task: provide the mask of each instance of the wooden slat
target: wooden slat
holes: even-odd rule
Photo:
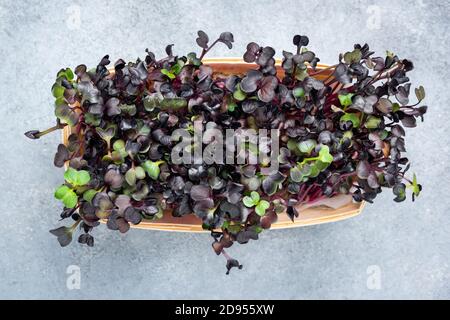
[[[364,207],[365,203],[353,203],[349,198],[349,203],[337,209],[325,208],[321,207],[302,210],[299,217],[293,222],[284,214],[279,215],[278,221],[271,226],[271,229],[281,229],[313,225],[343,220],[360,214]],[[170,231],[185,232],[209,232],[202,229],[201,220],[192,214],[179,218],[173,217],[169,211],[166,211],[163,218],[155,221],[144,221],[139,224],[131,227],[140,229]],[[226,75],[231,74],[241,74],[251,68],[256,68],[256,65],[245,63],[241,58],[210,58],[203,60],[204,64],[210,65],[213,68],[214,72]],[[62,141],[66,144],[71,131],[71,127],[67,126],[62,130]],[[276,60],[277,74],[280,78],[284,72],[281,66],[281,60]],[[332,72],[327,70],[316,76],[320,80],[327,78]],[[316,67],[319,70],[327,67],[327,65],[320,64]]]
[[[337,209],[319,208],[310,208],[300,212],[300,216],[293,222],[284,214],[279,215],[278,221],[271,226],[271,230],[276,229],[282,229],[306,226],[339,221],[358,215],[363,210],[365,203],[348,203],[348,204]],[[202,229],[201,220],[193,215],[186,216],[181,218],[176,218],[171,216],[169,211],[165,213],[165,218],[155,221],[144,221],[133,227],[141,229],[147,229],[165,231],[192,232],[209,232]]]

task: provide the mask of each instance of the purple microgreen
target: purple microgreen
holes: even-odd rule
[[[357,201],[373,202],[379,193],[389,187],[392,191],[396,202],[404,201],[410,192],[414,201],[423,190],[415,175],[408,179],[410,163],[406,155],[405,127],[417,127],[429,108],[422,104],[426,90],[421,86],[414,89],[415,98],[411,98],[411,82],[408,74],[414,67],[413,63],[390,52],[376,57],[367,44],[356,44],[348,51],[340,54],[336,64],[318,68],[319,57],[306,47],[310,42],[306,35],[293,36],[294,51],[282,50],[282,72],[277,72],[275,48],[249,42],[242,59],[251,65],[244,71],[233,68],[221,70],[201,59],[219,42],[231,48],[235,39],[231,32],[222,32],[215,40],[199,30],[196,41],[202,52],[175,55],[172,43],[165,47],[165,56],[158,58],[147,48],[144,59],[129,62],[118,58],[112,66],[107,54],[92,69],[82,64],[73,69],[65,68],[59,71],[49,93],[57,120],[55,126],[43,131],[33,130],[24,133],[27,138],[37,139],[51,132],[64,129],[70,132],[65,141],[57,146],[54,163],[58,167],[66,167],[63,184],[56,188],[54,195],[63,205],[59,218],[75,220],[75,225],[51,230],[62,246],[68,245],[78,225],[81,232],[77,237],[79,243],[93,247],[94,241],[91,231],[104,219],[108,228],[123,233],[145,220],[155,220],[171,215],[176,218],[194,215],[214,238],[213,250],[227,259],[227,270],[243,267],[223,250],[235,243],[244,243],[258,239],[260,232],[276,223],[278,214],[285,213],[293,221],[300,215],[299,207],[319,205],[328,198],[347,194]],[[225,133],[233,129],[232,141],[243,139],[248,129],[274,131],[279,135],[278,146],[265,137],[242,140],[244,163],[215,162],[214,151],[220,150],[220,140],[213,132]],[[172,154],[176,151],[190,153],[192,161],[175,161]],[[207,130],[199,139],[193,137],[199,123]],[[187,145],[180,146],[185,134],[190,137]],[[227,143],[223,151],[238,151]],[[272,168],[272,156],[278,160],[277,167]],[[198,146],[202,151],[202,157],[195,152]]]

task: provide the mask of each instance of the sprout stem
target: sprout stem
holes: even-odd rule
[[[321,69],[310,74],[308,75],[310,76],[314,76],[323,72],[324,71],[326,71],[337,67],[339,65],[337,64]]]
[[[328,196],[322,194],[318,196],[317,195],[314,199],[314,196],[312,199],[308,199],[310,200],[306,203],[310,204],[310,205],[315,203],[321,200],[328,198]]]
[[[319,159],[319,156],[316,157],[304,158],[302,162],[300,163],[299,164],[299,165],[303,165],[307,162],[310,161],[314,161]]]
[[[389,78],[392,72],[397,70],[400,67],[396,64],[394,64],[390,69],[386,70],[383,69],[383,70],[378,71],[378,73],[374,75],[373,79],[370,81],[369,82],[364,88],[368,87],[368,86],[373,84],[380,80],[387,78]],[[384,73],[386,74],[383,74]]]
[[[110,158],[112,154],[111,153],[111,139],[105,139],[105,140],[107,144],[108,157],[109,156]]]
[[[404,176],[402,178],[407,182],[410,184],[413,184],[413,182],[409,179]]]
[[[227,260],[232,259],[230,255],[224,250],[226,249],[222,249],[222,253],[221,251],[222,254]]]
[[[338,93],[341,89],[343,86],[344,85],[340,83],[333,89],[332,94]]]
[[[314,188],[314,184],[313,184],[309,186],[308,187],[303,193],[302,195],[301,193],[301,197],[300,195],[298,199],[300,204],[302,202],[303,202],[311,189],[312,189],[313,186]]]
[[[28,132],[24,134],[31,139],[38,139],[43,136],[54,131],[59,130],[65,127],[68,124],[63,124],[58,121],[56,125],[43,131],[31,130],[33,131],[28,131]]]
[[[198,58],[201,60],[202,60],[204,56],[208,53],[211,48],[212,48],[218,43],[219,39],[215,40],[207,49],[203,49],[200,57]]]
[[[80,219],[76,221],[70,228],[70,232],[73,232],[77,226],[78,226],[82,219]]]

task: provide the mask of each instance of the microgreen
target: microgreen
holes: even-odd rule
[[[339,101],[341,105],[341,106],[346,107],[350,106],[352,104],[352,100],[351,99],[354,95],[353,93],[349,93],[347,94],[340,94],[338,95]]]
[[[142,164],[142,168],[146,171],[149,177],[154,180],[157,180],[160,174],[160,168],[159,166],[165,161],[159,161],[155,162],[148,160]]]
[[[345,113],[345,114],[341,116],[340,121],[342,122],[346,122],[350,121],[353,127],[354,128],[358,128],[360,125],[360,118],[358,114],[354,113]]]
[[[76,170],[70,167],[69,167],[65,173],[64,175],[64,179],[70,184],[74,187],[83,186],[87,184],[90,180],[90,175],[88,171],[84,170]]]
[[[250,194],[250,196],[246,196],[243,198],[243,202],[245,206],[250,208],[255,207],[255,212],[260,216],[264,216],[266,211],[270,206],[269,202],[267,200],[261,199],[260,200],[260,196],[257,192],[253,191]]]
[[[326,145],[322,145],[318,154],[316,157],[304,158],[300,165],[302,165],[308,162],[315,161],[320,161],[320,162],[328,164],[332,162],[333,161],[333,157],[330,153],[329,147]]]
[[[248,207],[252,207],[256,206],[259,202],[260,200],[260,196],[257,192],[253,191],[252,191],[250,195],[251,196],[245,196],[243,199],[243,203]]]
[[[415,94],[417,98],[419,101],[420,102],[425,99],[425,90],[423,86],[419,86],[419,87],[415,89]]]
[[[57,239],[59,243],[62,247],[69,245],[72,240],[72,235],[79,223],[79,221],[77,221],[70,227],[61,227],[51,230],[50,229],[50,233],[57,237]]]
[[[88,189],[90,190],[86,190],[83,194],[83,199],[86,201],[91,203],[92,201],[92,200],[98,191],[94,189]]]
[[[281,213],[293,221],[302,214],[299,210],[303,204],[313,204],[319,200],[341,194],[351,195],[355,201],[372,202],[383,189],[391,188],[396,202],[404,201],[411,191],[413,201],[423,191],[415,176],[408,178],[409,161],[406,157],[405,128],[414,128],[427,112],[424,87],[414,88],[415,99],[409,97],[412,86],[409,76],[413,63],[390,52],[376,57],[367,44],[356,44],[348,51],[340,54],[336,64],[325,68],[318,66],[320,59],[308,48],[309,38],[303,35],[293,36],[293,50],[281,50],[283,76],[277,69],[275,48],[253,42],[246,46],[243,61],[253,64],[244,73],[224,74],[203,63],[203,59],[219,42],[231,49],[234,42],[234,35],[225,31],[214,39],[200,30],[195,38],[199,52],[177,53],[173,44],[165,48],[166,56],[157,59],[154,53],[147,49],[145,58],[126,63],[122,58],[111,64],[110,57],[105,55],[93,69],[81,64],[74,69],[66,68],[59,71],[51,88],[56,125],[42,131],[32,129],[24,134],[33,140],[69,126],[71,133],[66,142],[58,145],[53,161],[56,167],[66,167],[63,184],[56,188],[54,195],[64,206],[60,218],[75,220],[73,225],[52,230],[62,247],[68,245],[77,229],[81,231],[78,243],[94,246],[92,231],[104,219],[109,229],[124,233],[143,220],[154,220],[170,214],[175,218],[194,214],[214,238],[213,250],[227,259],[227,272],[242,265],[224,250],[236,242],[241,243],[257,240],[262,230],[269,229]],[[209,162],[206,157],[192,163],[175,163],[170,156],[183,132],[192,135],[196,120],[207,128],[220,131],[253,129],[278,130],[279,139],[278,169],[268,170],[271,147],[262,148],[254,141],[241,142],[249,157],[262,157],[258,164],[230,164]],[[206,134],[202,139],[185,148],[189,153],[197,147],[213,147],[215,140]]]
[[[65,185],[62,185],[55,190],[55,195],[54,193],[55,198],[62,201],[65,207],[70,208],[74,208],[77,204],[78,200],[78,196],[77,195],[72,189]]]

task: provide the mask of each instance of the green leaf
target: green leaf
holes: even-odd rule
[[[82,170],[78,171],[70,167],[69,167],[65,173],[64,174],[64,179],[73,186],[75,187],[79,186],[83,186],[87,184],[90,180],[90,175],[88,171],[84,170]]]
[[[66,73],[65,71],[66,77],[69,81],[72,81],[74,78],[74,74],[71,68],[66,68]]]
[[[366,122],[365,123],[365,127],[369,129],[374,129],[378,128],[381,122],[381,119],[377,117],[373,116],[369,116]]]
[[[237,107],[237,105],[234,101],[230,101],[227,105],[227,109],[229,112],[233,112]]]
[[[236,85],[235,90],[233,94],[234,99],[236,99],[238,101],[242,101],[246,98],[246,94],[240,88],[240,84]]]
[[[251,143],[246,143],[245,145],[245,149],[247,150],[254,155],[258,155],[259,154],[259,150],[257,144]]]
[[[176,64],[174,64],[171,68],[171,73],[175,75],[178,75],[181,71],[184,66],[184,61],[180,59],[178,59]]]
[[[166,69],[161,69],[161,73],[165,75],[171,79],[175,79],[176,77],[173,73]]]
[[[149,112],[153,111],[155,108],[159,107],[161,99],[156,96],[149,96],[151,95],[144,97],[142,100],[144,107],[145,110]]]
[[[385,140],[388,137],[389,133],[387,130],[382,130],[379,132],[379,136],[381,140]]]
[[[262,227],[258,226],[255,227],[255,232],[259,234],[260,233],[264,230]]]
[[[137,119],[137,127],[138,129],[137,134],[140,135],[147,136],[150,134],[151,130],[148,124],[143,121],[141,120],[143,119]]]
[[[297,88],[294,88],[292,92],[293,96],[297,98],[302,98],[303,96],[304,98],[305,92],[304,88],[300,87],[295,87]]]
[[[314,165],[321,171],[322,171],[328,167],[329,165],[329,163],[325,163],[321,161],[317,160],[319,161],[316,161]]]
[[[290,138],[287,143],[287,148],[293,153],[298,156],[301,156],[302,154],[298,147],[298,143],[297,140]]]
[[[136,178],[136,173],[135,169],[131,168],[126,172],[125,177],[126,182],[131,186],[134,186],[136,183],[137,176]]]
[[[63,104],[55,105],[55,116],[59,119],[64,123],[68,124],[69,126],[73,126],[77,124],[78,123],[79,115],[70,107],[65,103],[61,103]]]
[[[340,121],[351,121],[353,125],[354,128],[358,128],[360,125],[360,121],[359,116],[355,113],[347,113],[343,115],[342,115],[340,119]]]
[[[344,59],[345,63],[350,64],[355,63],[359,63],[362,57],[362,54],[360,50],[358,49],[356,49],[351,52],[346,52],[344,55]]]
[[[92,200],[97,193],[98,191],[94,189],[88,189],[90,190],[86,190],[83,194],[83,199],[88,202],[92,202]]]
[[[58,98],[63,97],[65,90],[65,88],[59,84],[57,83],[55,83],[52,87],[52,93],[55,98]]]
[[[89,172],[85,170],[79,170],[77,174],[77,186],[83,186],[89,183],[89,182],[91,178]]]
[[[126,104],[120,104],[119,107],[122,113],[129,114],[127,115],[134,116],[136,114],[137,110],[135,105],[133,104],[130,105]]]
[[[396,197],[394,200],[394,201],[399,202],[401,202],[405,200],[406,198],[405,185],[402,183],[401,183],[394,185],[394,187],[392,189],[393,193],[397,196]]]
[[[116,140],[113,145],[113,149],[117,151],[120,151],[125,150],[125,142],[123,140],[119,139],[120,140]],[[125,152],[126,154],[126,151]]]
[[[296,140],[294,139],[289,139],[287,143],[287,148],[291,151],[299,151],[298,146],[298,144]]]
[[[59,200],[62,200],[68,191],[69,192],[71,190],[68,186],[64,185],[62,185],[56,189],[54,195],[55,198]]]
[[[284,199],[282,202],[281,199],[275,199],[273,202],[274,207],[274,211],[277,215],[278,214],[285,212],[286,208],[286,207],[284,203]]]
[[[136,168],[135,166],[135,170],[136,178],[140,180],[141,180],[145,178],[145,171],[141,166],[137,166]]]
[[[413,179],[412,184],[413,192],[415,196],[419,196],[420,192],[420,186],[417,182],[417,179],[416,174],[413,174]]]
[[[74,191],[67,186],[66,185],[62,185],[56,189],[55,194],[54,193],[55,198],[62,201],[65,207],[70,208],[74,208],[76,205],[78,201],[78,197]]]
[[[350,106],[352,103],[352,98],[354,95],[353,93],[349,93],[344,95],[339,93],[338,98],[340,102],[341,106],[346,107]]]
[[[223,229],[227,229],[229,227],[230,223],[231,222],[227,220],[225,221],[224,221],[221,228]]]
[[[295,71],[295,75],[294,75],[297,80],[302,81],[308,76],[307,68],[306,67],[302,68],[299,68],[297,64],[297,67]]]
[[[255,205],[252,198],[248,196],[244,196],[246,197],[243,197],[243,202],[246,207],[250,207],[249,208],[254,206]]]
[[[69,190],[65,195],[62,200],[63,203],[65,207],[69,208],[73,208],[77,205],[78,201],[78,197],[74,191],[73,190]]]
[[[160,101],[160,103],[159,107],[163,110],[176,110],[181,109],[187,107],[187,100],[184,98],[178,97],[174,97],[176,98],[164,98],[164,99]]]
[[[104,140],[109,143],[109,142],[115,135],[117,130],[117,126],[114,124],[109,124],[105,129],[98,127],[95,129],[98,135]]]
[[[353,137],[353,132],[350,130],[346,131],[345,131],[343,135],[343,138],[348,139],[352,139]]]
[[[63,105],[66,105],[66,101],[64,97],[65,96],[61,96],[61,97],[55,99],[55,108]]]
[[[72,81],[74,79],[74,75],[73,71],[69,68],[65,68],[67,69],[62,69],[58,72],[57,77],[58,78],[64,77],[65,78],[69,81]]]
[[[320,150],[319,153],[318,160],[324,163],[329,163],[333,162],[333,157],[330,153],[329,151],[329,147],[326,145],[322,145]]]
[[[311,174],[312,166],[311,164],[304,164],[300,166],[300,165],[297,166],[299,169],[303,177],[308,176]]]
[[[260,216],[264,216],[266,211],[270,206],[270,204],[269,202],[265,200],[260,200],[255,209],[255,212]]]
[[[320,173],[321,171],[319,167],[317,166],[317,162],[313,165],[311,165],[311,172],[309,176],[309,177],[313,178],[317,177]]]
[[[63,203],[66,208],[75,208],[78,202],[78,197],[76,193],[72,190],[70,190],[65,196],[62,200]]]
[[[303,176],[299,168],[298,167],[294,167],[290,169],[290,177],[292,181],[297,182],[297,183],[302,181],[303,180]]]
[[[155,162],[148,160],[142,164],[143,169],[147,172],[148,175],[151,179],[156,180],[158,179],[160,172],[160,170],[159,165],[163,163],[165,161],[159,161]]]
[[[423,100],[425,97],[425,90],[423,86],[419,86],[419,87],[415,89],[415,94],[417,98],[419,101],[419,102]]]
[[[77,170],[76,170],[71,167],[69,167],[64,174],[64,179],[68,182],[73,185],[76,183],[78,174],[77,175]]]
[[[309,139],[299,143],[298,146],[299,150],[304,154],[310,154],[317,144],[315,140],[311,139]]]
[[[122,152],[115,150],[111,153],[111,155],[110,159],[116,164],[122,164],[125,160]],[[104,155],[107,156],[109,155]]]
[[[100,125],[101,121],[101,116],[99,115],[95,115],[90,113],[86,113],[84,114],[85,118],[84,121],[88,124],[96,127]]]
[[[197,58],[196,53],[192,52],[188,54],[187,53],[188,63],[193,65],[196,66],[200,66],[202,64],[201,60]]]
[[[252,200],[254,201],[252,202],[256,205],[260,200],[260,196],[256,191],[252,191],[250,195]]]
[[[397,103],[393,103],[392,106],[392,111],[395,112],[399,111],[400,109],[400,105]]]
[[[107,162],[111,162],[113,161],[111,156],[109,155],[105,155],[102,157],[102,161]]]

